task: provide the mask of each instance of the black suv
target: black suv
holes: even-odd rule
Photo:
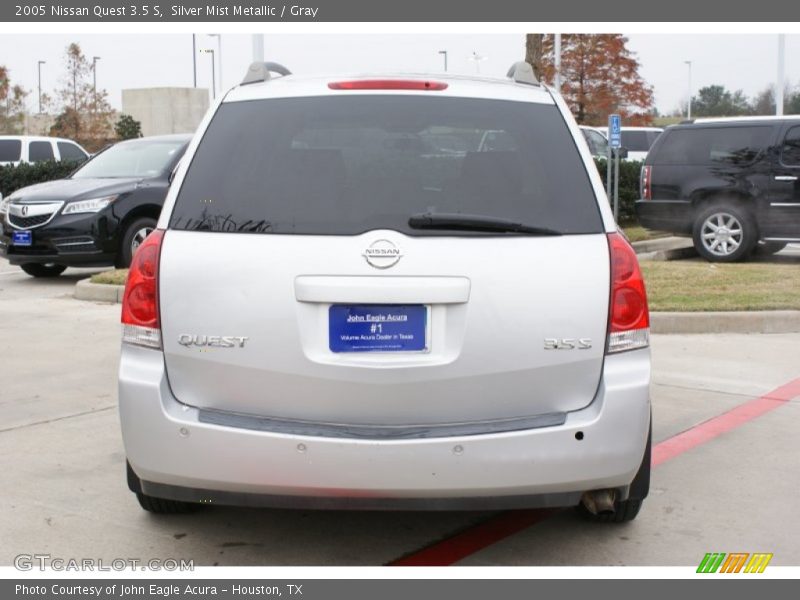
[[[170,135],[137,139],[118,143],[97,154],[67,178],[34,185],[17,190],[0,204],[0,253],[33,277],[52,277],[60,275],[68,266],[110,266],[127,267],[137,247],[155,227],[169,186],[171,175],[191,139],[191,135]]]
[[[729,262],[744,259],[754,250],[765,253],[777,252],[790,242],[800,242],[800,115],[786,117],[757,117],[699,120],[668,127],[650,150],[641,172],[641,198],[636,204],[637,216],[644,227],[693,237],[694,245],[700,255],[711,261]]]

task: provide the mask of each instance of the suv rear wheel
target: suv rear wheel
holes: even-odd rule
[[[28,275],[38,278],[49,278],[56,277],[65,271],[67,267],[63,265],[53,264],[43,264],[29,263],[20,265],[21,269]]]
[[[748,256],[758,241],[755,222],[745,210],[731,204],[715,204],[699,212],[693,228],[693,239],[695,248],[701,256],[712,262],[733,262],[741,260]]]

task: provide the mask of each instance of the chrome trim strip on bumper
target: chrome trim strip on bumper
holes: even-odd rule
[[[549,413],[527,417],[476,422],[455,423],[434,425],[405,425],[395,426],[373,425],[358,425],[279,419],[234,413],[210,409],[198,409],[198,422],[237,428],[283,434],[330,438],[370,439],[383,440],[420,439],[467,436],[528,430],[563,425],[566,421],[567,413]]]

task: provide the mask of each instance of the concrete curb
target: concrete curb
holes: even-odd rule
[[[124,286],[120,285],[102,284],[98,284],[92,283],[88,278],[79,281],[75,286],[74,297],[79,300],[114,303],[120,303],[124,292]]]
[[[668,237],[651,240],[647,240],[631,243],[640,260],[666,261],[697,257],[697,252],[694,247],[691,239],[680,237]]]
[[[800,310],[777,310],[775,311],[709,312],[652,312],[650,316],[652,333],[673,334],[706,333],[795,333],[800,332]]]
[[[660,251],[671,250],[681,248],[691,247],[693,244],[690,238],[674,236],[632,242],[631,244],[637,254],[647,253]]]
[[[652,333],[659,334],[756,333],[800,333],[800,311],[792,310],[778,311],[716,312],[652,312],[650,316]],[[79,300],[114,303],[120,303],[124,292],[124,285],[92,284],[89,279],[83,279],[76,284],[74,297]]]

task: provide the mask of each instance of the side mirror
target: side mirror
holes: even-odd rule
[[[616,152],[621,159],[626,159],[628,156],[628,149],[624,147],[621,147],[616,150]]]

